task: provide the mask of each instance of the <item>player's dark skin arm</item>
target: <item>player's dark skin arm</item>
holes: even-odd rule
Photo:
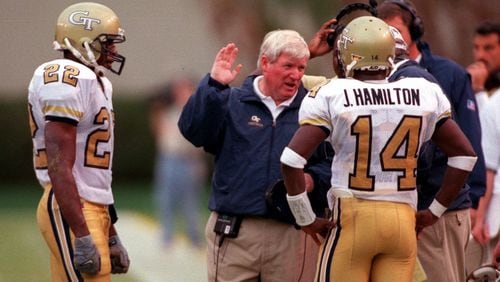
[[[288,145],[288,147],[306,159],[309,159],[317,147],[328,135],[319,127],[310,125],[302,125],[297,131]],[[296,195],[304,192],[305,188],[304,173],[302,169],[294,168],[283,164],[281,166],[285,184],[288,195]],[[334,226],[332,222],[326,219],[320,218],[316,218],[314,222],[307,226],[302,226],[301,229],[308,234],[312,236],[313,239],[319,246],[320,242],[316,234],[319,234],[324,237],[325,237],[330,229]]]
[[[54,193],[64,218],[77,238],[90,234],[82,213],[80,200],[72,170],[75,161],[76,149],[76,126],[63,122],[59,122],[51,121],[46,124],[45,129],[45,137],[48,165],[48,171]]]
[[[460,156],[476,156],[472,145],[453,119],[448,119],[438,128],[437,128],[432,137],[432,141],[449,157]],[[463,170],[447,166],[441,187],[436,195],[435,199],[444,206],[449,206],[456,197],[462,187],[465,183],[470,172]],[[425,227],[435,223],[438,218],[431,213],[428,209],[417,212],[417,232],[418,232]]]

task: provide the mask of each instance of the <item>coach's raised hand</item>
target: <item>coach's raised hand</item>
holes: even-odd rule
[[[211,71],[210,76],[215,80],[222,84],[227,85],[231,83],[236,77],[239,73],[243,65],[239,64],[233,69],[232,68],[238,54],[238,49],[234,43],[229,43],[218,52],[215,58]]]

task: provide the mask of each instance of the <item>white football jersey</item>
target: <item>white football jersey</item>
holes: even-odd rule
[[[45,187],[50,183],[47,168],[47,158],[45,148],[44,131],[45,123],[50,120],[62,120],[77,125],[76,148],[76,157],[73,172],[80,197],[92,202],[103,204],[113,204],[113,197],[111,188],[114,135],[114,116],[112,102],[112,85],[107,78],[101,76],[102,88],[95,73],[85,65],[66,59],[58,59],[40,65],[35,71],[29,86],[29,109],[31,133],[33,142],[34,166],[37,178],[41,185]]]
[[[437,122],[451,115],[449,102],[439,86],[422,78],[406,78],[390,83],[384,80],[364,82],[353,79],[336,79],[309,92],[302,102],[299,114],[300,125],[309,124],[326,128],[330,133],[328,140],[336,151],[332,164],[332,189],[348,189],[358,198],[408,203],[415,208],[417,202],[416,179],[417,158],[421,145],[432,137]]]

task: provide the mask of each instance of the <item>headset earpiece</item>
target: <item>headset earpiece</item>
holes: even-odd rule
[[[416,41],[422,37],[424,33],[424,27],[422,19],[419,17],[415,9],[412,4],[405,0],[387,0],[388,3],[392,3],[397,5],[404,10],[410,13],[412,17],[412,20],[409,27],[409,30],[412,41]]]
[[[336,16],[337,23],[331,25],[330,29],[337,29],[337,26],[340,25],[344,26],[348,24],[351,20],[360,16],[370,15],[373,16],[377,16],[376,5],[376,1],[370,0],[370,5],[363,3],[352,3],[345,6],[340,10]],[[334,41],[338,33],[337,30],[334,32],[329,34],[327,38],[327,43],[333,48]]]

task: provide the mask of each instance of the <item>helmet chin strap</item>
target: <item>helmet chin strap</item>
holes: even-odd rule
[[[349,65],[347,65],[345,69],[346,69],[346,76],[351,76],[347,74],[351,74],[351,72],[352,68],[356,65],[358,61],[354,59]]]
[[[88,42],[86,40],[83,44],[87,52],[88,60],[75,48],[72,46],[68,38],[64,38],[64,41],[67,49],[70,50],[73,55],[74,56],[83,63],[88,66],[93,68],[95,73],[99,76],[104,76],[105,72],[106,69],[98,64],[95,58],[95,56]],[[60,44],[56,41],[54,41],[54,47],[57,49],[62,49]]]
[[[91,62],[91,64],[94,68],[94,72],[99,76],[104,76],[106,72],[106,68],[98,64],[96,60],[95,56],[88,42],[86,40],[83,44],[87,52],[87,55]]]
[[[393,69],[395,64],[395,63],[393,58],[391,57],[389,57],[388,60],[390,64],[392,67]]]

